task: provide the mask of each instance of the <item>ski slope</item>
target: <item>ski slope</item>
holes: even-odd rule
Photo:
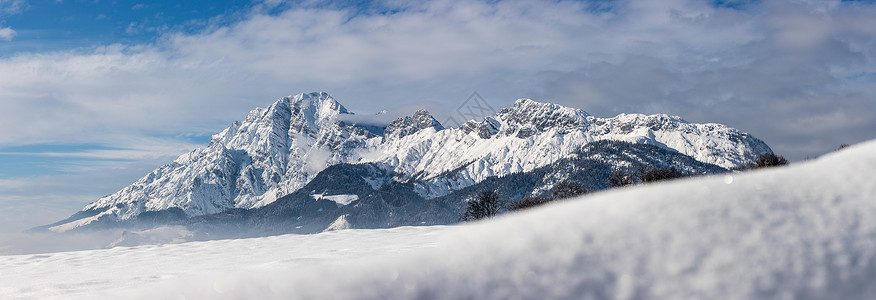
[[[262,238],[31,255],[0,256],[0,298],[216,299],[664,299],[876,299],[876,149],[875,140],[813,160],[775,169],[676,181],[603,192],[484,222],[448,227],[410,227],[376,230],[346,230],[310,235],[291,235]]]

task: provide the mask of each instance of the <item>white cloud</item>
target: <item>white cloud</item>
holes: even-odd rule
[[[0,41],[11,41],[15,35],[17,33],[12,29],[8,27],[7,27],[5,28],[0,28]]]
[[[277,97],[300,92],[327,90],[353,111],[367,113],[425,103],[444,103],[450,112],[476,90],[496,107],[508,106],[515,98],[528,97],[579,107],[601,116],[621,112],[670,112],[694,121],[718,121],[750,131],[788,155],[804,138],[789,130],[795,120],[833,120],[829,130],[818,133],[833,136],[819,151],[834,149],[841,138],[846,144],[873,137],[861,129],[874,126],[872,119],[852,116],[856,122],[838,122],[828,108],[840,106],[845,114],[876,114],[876,108],[859,99],[872,98],[874,77],[860,77],[853,82],[843,78],[876,72],[876,13],[872,6],[781,1],[747,3],[742,10],[712,7],[707,1],[617,1],[596,10],[586,2],[560,1],[547,5],[536,1],[512,0],[492,2],[437,1],[426,3],[378,2],[391,13],[357,14],[354,10],[267,1],[265,7],[286,10],[269,15],[259,6],[232,25],[215,25],[200,33],[167,33],[155,44],[100,47],[84,51],[25,54],[0,60],[0,146],[33,143],[92,143],[112,137],[215,132],[256,106],[265,106]],[[114,145],[137,150],[137,145]]]

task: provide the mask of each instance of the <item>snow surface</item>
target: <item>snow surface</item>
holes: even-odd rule
[[[311,235],[289,235],[253,239],[216,241],[33,255],[0,256],[0,298],[251,299],[698,299],[876,299],[876,166],[876,140],[813,160],[786,167],[638,186],[598,193],[487,221],[459,226],[413,227],[373,230],[344,230]]]
[[[358,195],[352,194],[329,195],[319,194],[312,194],[311,197],[318,200],[320,199],[324,199],[336,202],[339,207],[347,205],[354,201],[358,200]]]
[[[101,298],[130,299],[136,296],[145,296],[150,293],[129,294],[125,291],[137,291],[146,284],[181,280],[196,274],[221,274],[231,272],[240,272],[234,275],[247,274],[263,274],[275,271],[285,271],[306,268],[337,268],[356,260],[390,257],[403,253],[435,247],[438,233],[444,231],[447,227],[397,228],[382,230],[346,230],[313,235],[289,235],[253,239],[225,240],[131,247],[117,247],[112,249],[24,255],[0,256],[0,299],[32,299],[79,298],[86,299]],[[117,298],[108,295],[116,292],[126,294]],[[158,297],[152,299],[174,299],[174,297]]]
[[[68,231],[76,228],[82,226],[89,224],[95,221],[106,213],[97,214],[93,216],[80,219],[67,223],[55,226],[49,227],[48,229],[53,232],[57,232],[60,233]]]
[[[351,229],[352,227],[347,219],[347,215],[341,215],[331,224],[322,232],[334,231]]]

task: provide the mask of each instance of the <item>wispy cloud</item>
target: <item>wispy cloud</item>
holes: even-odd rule
[[[4,15],[8,15],[17,14],[21,13],[28,8],[27,3],[23,0],[0,0],[0,16]]]
[[[116,160],[143,160],[161,158],[166,158],[167,153],[183,154],[203,145],[186,141],[176,141],[175,143],[168,139],[144,137],[134,137],[134,139],[127,139],[115,142],[118,144],[131,145],[137,145],[137,148],[133,149],[102,147],[82,147],[79,149],[64,151],[56,151],[51,149],[59,146],[45,145],[46,151],[36,151],[32,150],[22,151],[5,151],[0,148],[0,155],[13,156],[32,156],[47,157],[70,158],[82,158]]]

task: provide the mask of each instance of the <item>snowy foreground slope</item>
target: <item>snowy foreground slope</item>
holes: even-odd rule
[[[32,297],[37,298],[234,299],[388,299],[407,298],[430,299],[746,299],[876,299],[876,195],[876,140],[810,161],[776,169],[692,179],[599,193],[481,223],[446,227],[409,227],[375,230],[351,230],[311,235],[297,235],[34,255],[0,256],[0,298]]]

